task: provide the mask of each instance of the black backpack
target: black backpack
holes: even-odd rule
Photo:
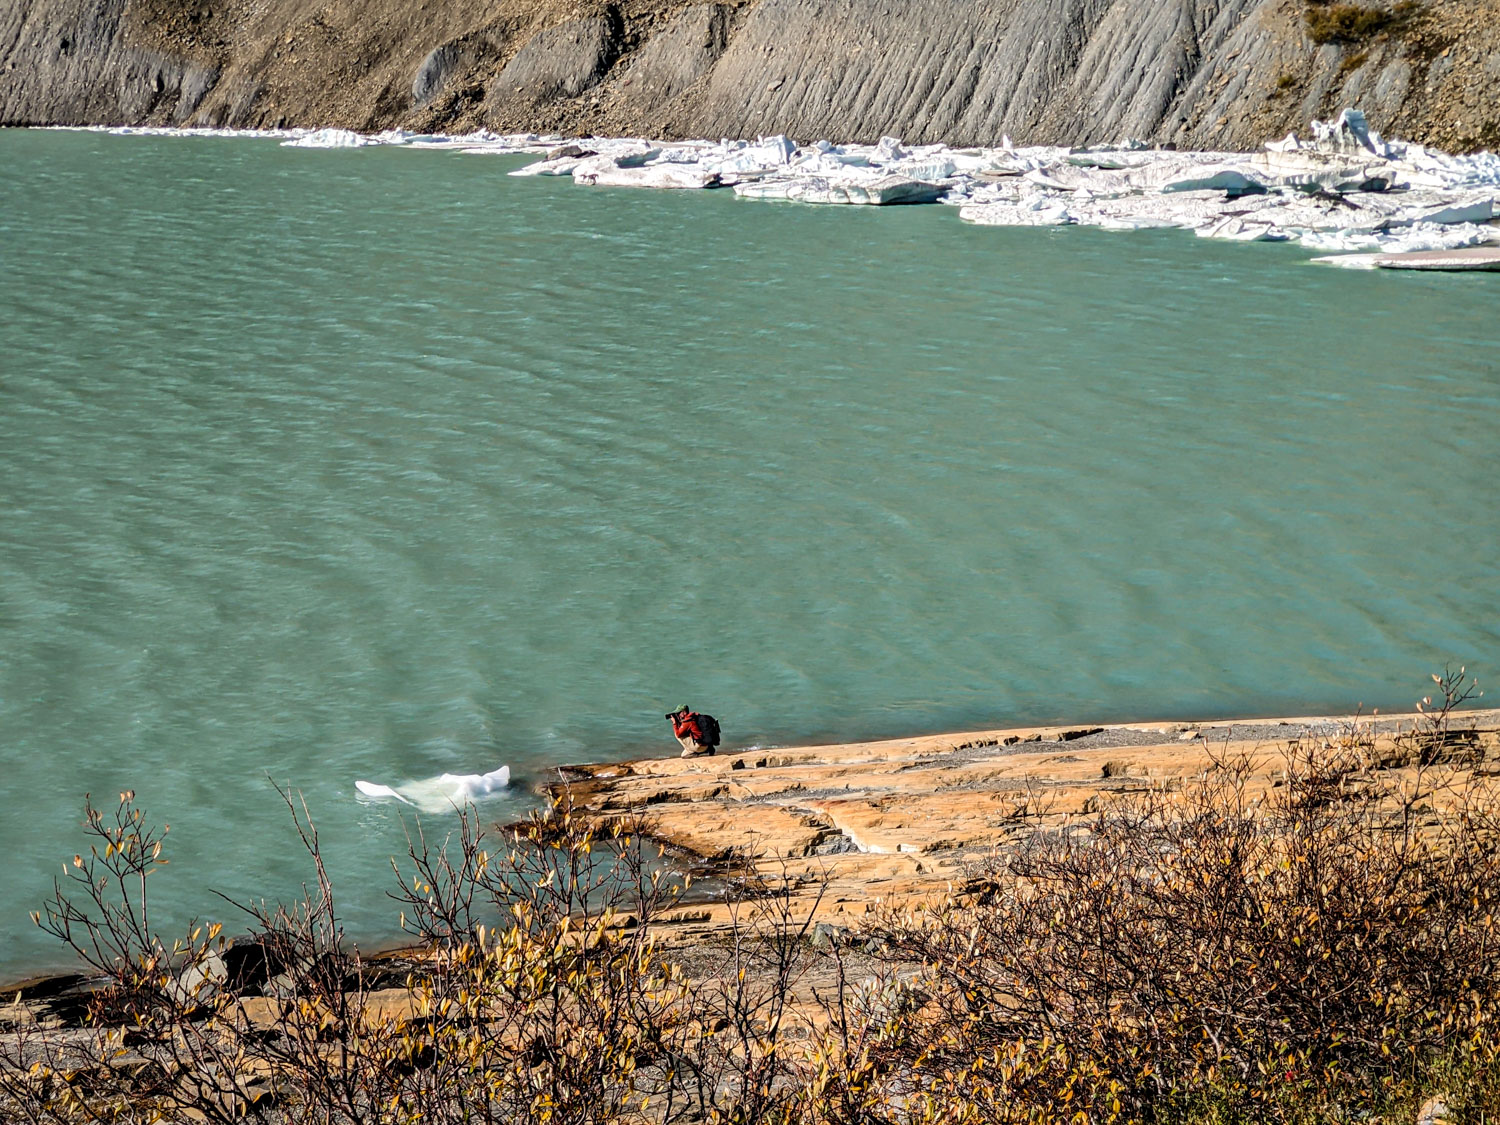
[[[699,713],[697,717],[700,730],[702,734],[702,743],[709,746],[717,746],[720,742],[720,727],[718,722],[713,716]]]

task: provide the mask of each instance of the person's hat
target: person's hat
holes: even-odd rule
[[[691,708],[687,705],[681,705],[673,714],[691,713]]]

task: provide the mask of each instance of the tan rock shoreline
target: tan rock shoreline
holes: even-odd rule
[[[1039,831],[1087,820],[1116,801],[1154,789],[1172,790],[1227,755],[1250,753],[1257,764],[1250,786],[1262,792],[1276,785],[1289,746],[1299,739],[1331,742],[1357,728],[1372,736],[1377,755],[1429,721],[1418,713],[1385,716],[1331,716],[1059,725],[987,729],[855,742],[725,750],[706,758],[655,757],[568,766],[541,794],[602,825],[623,820],[661,846],[676,870],[693,876],[694,886],[658,923],[661,939],[685,955],[695,946],[711,946],[732,928],[735,895],[725,894],[729,883],[774,884],[789,892],[791,911],[835,927],[849,927],[884,904],[903,904],[961,889],[976,864]],[[24,1025],[36,1019],[70,1025],[81,1018],[92,978],[76,971],[56,970],[14,978],[0,990],[14,1001],[0,1011],[0,1025]],[[1455,712],[1449,734],[1479,765],[1436,769],[1500,775],[1500,709]],[[395,982],[425,954],[400,942],[364,950],[373,969]],[[1374,770],[1378,781],[1400,788],[1415,772],[1409,767]]]
[[[524,822],[492,905],[523,886],[517,925],[501,935],[459,924],[429,928],[434,945],[368,957],[328,935],[337,924],[327,897],[303,925],[282,912],[253,941],[198,946],[180,967],[95,993],[103,979],[40,981],[0,1010],[0,1105],[165,1107],[171,1120],[299,1120],[337,1081],[341,1108],[422,1105],[439,1091],[452,1100],[550,1097],[556,1068],[623,1037],[631,1054],[578,1097],[638,1097],[641,1122],[702,1119],[768,1058],[786,1059],[753,1093],[758,1106],[814,1092],[830,1066],[866,1081],[870,1028],[923,1065],[933,1043],[1004,1063],[1005,1042],[1039,1047],[1066,1033],[1088,1051],[1101,1032],[1137,1036],[1149,1054],[1139,1090],[1113,1077],[1101,1106],[1156,1099],[1190,1122],[1199,1097],[1253,1101],[1273,1094],[1322,1108],[1321,1094],[1289,1068],[1322,1065],[1307,1046],[1266,1072],[1267,1088],[1157,1087],[1157,1059],[1188,1051],[1195,1067],[1238,1038],[1203,1036],[1198,1011],[1234,1018],[1258,997],[1275,1006],[1254,1018],[1276,1037],[1305,1010],[1321,1021],[1330,995],[1336,1001],[1373,979],[1368,1011],[1339,1009],[1353,1027],[1375,1020],[1437,1021],[1428,1069],[1449,1057],[1492,1066],[1495,1052],[1447,1014],[1494,1002],[1492,928],[1500,768],[1500,711],[1358,720],[1331,718],[1006,729],[575,767],[550,792],[560,807]],[[1095,996],[1100,956],[1138,965],[1145,949],[1166,987],[1137,983],[1131,1002],[1189,1014],[1185,1023],[1140,1019],[1113,994],[1075,1017],[1072,1006]],[[1499,1097],[1479,1073],[1416,1070],[1380,1103],[1411,1111],[1434,1093]],[[658,884],[646,837],[720,882],[696,899],[637,893]],[[994,1098],[974,1067],[921,1073],[958,1109]],[[1072,1075],[1037,1063],[1020,1095],[1074,1112]],[[1362,1042],[1376,1069],[1352,1077],[1347,1096],[1370,1100],[1400,1026],[1387,1024]],[[1406,1011],[1382,985],[1392,963],[1425,988],[1452,986]],[[596,846],[590,826],[624,829],[635,841],[621,851]],[[624,897],[598,896],[590,872],[624,876]],[[516,1085],[470,1086],[475,1071],[511,1074]],[[651,1117],[645,1107],[659,1095],[687,1108]],[[978,997],[1007,1022],[973,1019]],[[853,1120],[818,1108],[795,1121]],[[980,867],[1013,844],[1012,864]],[[431,897],[407,900],[417,909],[446,909]],[[907,917],[926,898],[944,909]],[[629,1020],[614,1006],[634,988]],[[1319,1043],[1306,1028],[1291,1043]],[[1342,1053],[1325,1077],[1343,1074]]]
[[[643,830],[701,874],[785,882],[802,909],[833,925],[849,925],[884,903],[940,893],[962,885],[974,863],[1042,828],[1060,827],[1106,809],[1109,803],[1155,788],[1174,788],[1227,755],[1250,754],[1254,760],[1253,791],[1273,788],[1296,741],[1331,742],[1357,728],[1369,736],[1377,760],[1429,720],[1414,713],[1371,717],[1329,716],[1265,719],[1002,728],[853,743],[724,751],[711,758],[664,757],[570,767],[546,792],[590,818],[641,820]],[[1448,735],[1482,771],[1500,770],[1500,710],[1456,713]],[[673,944],[705,941],[729,925],[732,906],[710,893],[668,916],[662,935]],[[1415,776],[1415,767],[1375,767],[1371,773],[1398,787]]]

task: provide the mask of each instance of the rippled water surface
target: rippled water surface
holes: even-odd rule
[[[386,149],[305,152],[258,141],[0,132],[0,855],[0,970],[58,961],[25,917],[78,846],[81,798],[131,788],[172,827],[175,861],[159,890],[174,909],[225,913],[207,893],[286,895],[308,874],[269,778],[300,788],[319,823],[354,933],[389,933],[388,856],[403,840],[394,809],[355,797],[356,777],[386,782],[511,764],[519,785],[485,813],[512,816],[557,763],[671,750],[662,712],[684,701],[720,715],[730,745],[870,736],[1030,721],[1313,712],[1410,704],[1430,670],[1451,659],[1494,679],[1500,576],[1500,275],[1408,276],[1314,268],[1296,248],[1215,243],[1182,233],[972,229],[949,208],[818,208],[739,201],[727,192],[658,195],[504,176],[520,159]]]

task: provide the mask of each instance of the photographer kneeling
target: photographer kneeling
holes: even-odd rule
[[[720,740],[719,724],[712,716],[691,711],[686,704],[675,711],[664,716],[673,726],[674,733],[682,747],[682,757],[713,755]]]

